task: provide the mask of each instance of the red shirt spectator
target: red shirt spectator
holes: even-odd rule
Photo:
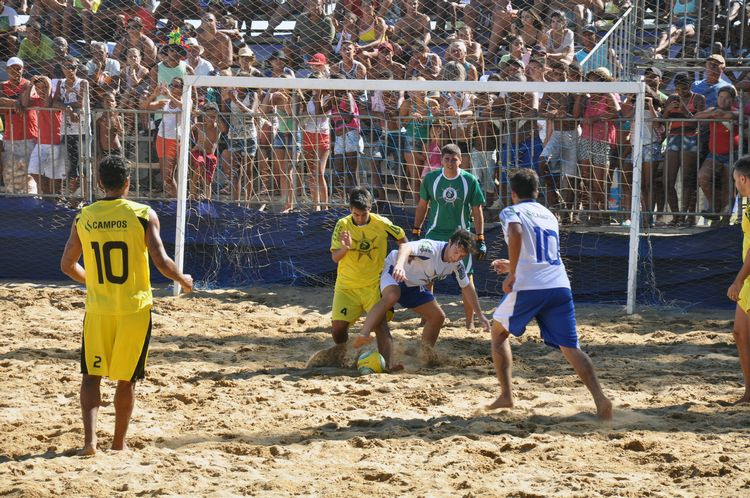
[[[57,145],[61,143],[62,111],[57,111],[37,109],[38,121],[38,144],[48,144]],[[40,97],[32,97],[30,101],[31,105],[35,107],[45,107],[47,104],[47,100]]]
[[[37,114],[34,110],[16,111],[9,109],[2,109],[2,118],[5,125],[5,138],[14,141],[31,139],[30,140],[36,139],[38,135]],[[7,68],[9,79],[1,84],[0,88],[3,97],[20,100],[21,95],[30,81],[22,77],[23,71],[23,62],[18,57],[14,57],[8,60]]]

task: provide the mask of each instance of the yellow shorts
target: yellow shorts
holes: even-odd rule
[[[108,377],[113,380],[134,381],[145,378],[145,369],[151,332],[151,308],[149,307],[136,313],[124,315],[106,315],[86,313],[84,320],[81,360],[81,372],[88,375]]]
[[[345,321],[353,325],[363,313],[368,311],[380,300],[381,296],[379,286],[375,286],[356,289],[335,289],[332,308],[332,321]],[[386,317],[387,321],[392,318],[393,312],[389,311]]]
[[[737,303],[741,308],[741,309],[747,313],[750,309],[750,279],[746,279],[740,292],[739,297]]]

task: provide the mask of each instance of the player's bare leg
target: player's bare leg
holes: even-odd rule
[[[595,372],[592,361],[586,353],[577,348],[564,347],[560,346],[561,352],[574,369],[593,396],[597,410],[597,414],[600,419],[607,420],[612,419],[613,413],[613,406],[611,401],[604,395]]]
[[[437,354],[434,349],[438,337],[445,320],[445,314],[437,302],[434,300],[413,308],[413,311],[419,314],[424,323],[421,341],[421,352],[423,360],[427,365],[434,365],[439,363]]]
[[[118,382],[114,399],[115,413],[115,427],[112,450],[123,450],[127,449],[125,439],[135,402],[135,383],[121,380]]]
[[[393,308],[400,298],[400,288],[396,285],[388,285],[381,293],[382,297],[368,312],[360,333],[353,342],[353,348],[356,349],[372,342],[370,335],[371,331],[375,330],[379,323],[385,319],[387,312]]]
[[[489,410],[504,408],[512,408],[514,405],[511,380],[512,372],[512,354],[509,341],[509,334],[499,322],[493,320],[491,334],[491,351],[493,362],[501,392],[500,396],[492,403],[485,407]]]
[[[738,352],[740,364],[743,373],[745,385],[745,390],[744,395],[735,403],[750,403],[750,318],[738,304],[736,309],[733,333],[735,340]]]
[[[388,371],[397,371],[403,369],[403,365],[399,364],[393,365],[391,364],[393,345],[393,340],[386,320],[384,318],[379,325],[375,329],[378,351],[384,359],[387,367]]]
[[[100,385],[101,377],[97,376],[91,376],[83,373],[80,391],[80,400],[84,430],[84,447],[79,451],[78,455],[83,456],[93,456],[96,452],[97,446],[96,425],[99,406],[101,405]]]

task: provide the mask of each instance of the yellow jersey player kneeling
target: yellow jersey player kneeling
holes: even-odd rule
[[[100,383],[102,376],[118,381],[115,396],[115,428],[112,450],[126,450],[125,438],[135,401],[135,382],[144,378],[151,330],[151,314],[152,298],[149,265],[149,254],[157,268],[164,276],[179,283],[186,293],[192,290],[193,278],[180,272],[174,262],[166,253],[160,235],[159,219],[151,207],[126,200],[130,185],[130,164],[121,156],[107,156],[99,164],[99,183],[106,193],[105,198],[83,208],[74,221],[61,261],[61,270],[75,281],[86,285],[86,312],[84,320],[81,356],[82,383],[80,393],[84,430],[84,446],[79,454],[86,456],[95,455],[97,447],[96,424],[98,409],[101,404]],[[82,255],[84,267],[78,263]]]

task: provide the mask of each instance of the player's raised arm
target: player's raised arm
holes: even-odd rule
[[[74,221],[61,259],[60,266],[61,271],[75,281],[79,283],[85,284],[85,270],[79,262],[82,254],[82,245],[76,229],[76,221]]]
[[[191,276],[181,273],[174,262],[166,253],[160,234],[160,223],[157,215],[153,210],[149,210],[149,220],[148,227],[146,231],[146,243],[151,258],[157,268],[165,277],[178,282],[186,293],[191,292],[193,285],[193,280]]]

